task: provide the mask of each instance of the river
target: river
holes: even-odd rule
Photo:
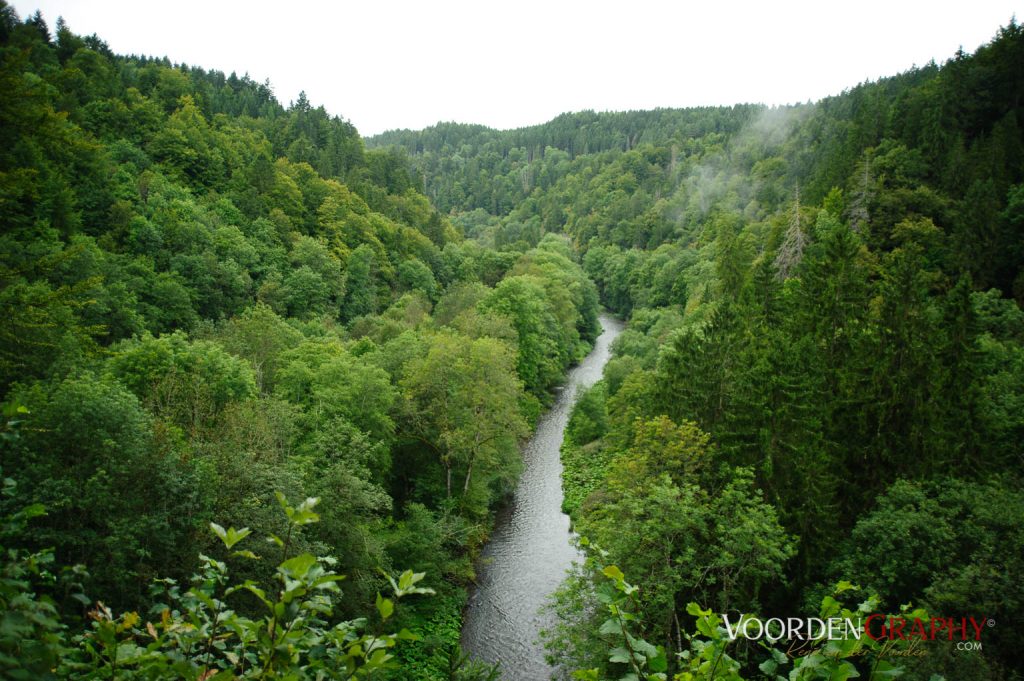
[[[523,450],[524,468],[510,504],[498,515],[494,532],[482,552],[478,567],[476,585],[469,597],[462,632],[462,649],[477,659],[500,664],[504,681],[544,681],[554,671],[545,662],[539,632],[553,624],[540,609],[562,581],[566,571],[580,555],[571,543],[570,520],[561,510],[562,499],[560,449],[571,409],[580,388],[591,386],[601,378],[603,368],[610,357],[610,345],[623,329],[623,323],[612,316],[600,315],[602,331],[593,349],[581,363],[571,370],[553,406],[540,419],[535,433]]]

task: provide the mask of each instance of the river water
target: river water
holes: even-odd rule
[[[504,681],[542,681],[549,678],[553,670],[545,662],[538,632],[551,626],[550,615],[541,613],[540,609],[562,581],[566,571],[580,556],[572,544],[569,517],[560,511],[562,502],[560,448],[573,403],[580,388],[591,386],[601,378],[603,368],[610,357],[610,344],[623,328],[622,322],[608,315],[600,315],[602,331],[589,355],[571,371],[552,408],[540,418],[534,435],[523,451],[524,469],[510,503],[497,517],[495,530],[482,552],[477,574],[477,583],[469,597],[462,632],[462,648],[473,657],[492,663],[500,663]]]

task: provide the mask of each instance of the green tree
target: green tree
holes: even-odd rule
[[[347,279],[347,291],[341,309],[343,319],[350,320],[358,316],[369,314],[376,310],[377,302],[375,271],[376,263],[376,258],[370,246],[363,244],[354,250],[349,256],[346,267]]]
[[[257,390],[252,368],[245,361],[229,354],[219,345],[210,341],[189,341],[181,331],[156,338],[149,335],[121,343],[108,365],[110,373],[117,378],[158,415],[168,419],[193,435],[210,426],[229,403],[252,396]]]
[[[89,592],[102,594],[107,603],[127,606],[144,602],[149,580],[175,566],[174,576],[185,575],[193,564],[180,558],[194,552],[194,530],[203,510],[204,487],[191,464],[157,447],[152,419],[134,395],[114,380],[87,374],[35,386],[20,397],[32,414],[22,436],[5,463],[18,471],[23,482],[14,500],[23,505],[38,503],[46,506],[47,514],[18,537],[23,547],[54,547],[57,561],[64,565],[84,564],[90,571]]]
[[[258,302],[254,307],[250,308],[224,325],[217,335],[225,350],[248,360],[253,369],[257,387],[268,394],[273,392],[275,374],[280,365],[280,357],[283,352],[297,346],[302,340],[301,334],[290,326],[269,307]]]
[[[504,278],[479,304],[480,311],[486,313],[490,312],[508,317],[517,333],[518,345],[517,373],[528,390],[539,397],[556,382],[568,360],[568,348],[558,346],[561,334],[558,321],[551,307],[542,282],[535,276],[522,275]]]
[[[517,469],[518,439],[526,433],[526,424],[519,410],[523,399],[522,385],[515,373],[512,352],[503,342],[489,338],[469,339],[450,332],[442,332],[433,337],[427,355],[411,362],[402,383],[405,416],[403,434],[430,448],[441,462],[445,477],[445,493],[450,498],[454,492],[453,474],[463,475],[462,494],[467,512],[476,513],[486,507],[487,499],[479,500],[488,482],[502,478],[508,483]]]

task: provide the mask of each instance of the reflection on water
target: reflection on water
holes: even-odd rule
[[[562,512],[561,467],[559,452],[568,418],[579,388],[589,386],[599,380],[604,366],[610,356],[610,344],[623,328],[621,321],[603,314],[600,319],[603,331],[590,354],[569,373],[565,387],[559,393],[555,404],[539,421],[535,434],[523,451],[524,469],[511,502],[497,519],[495,531],[482,553],[476,586],[469,598],[462,634],[462,647],[474,657],[500,665],[504,681],[541,681],[550,677],[551,669],[544,661],[543,649],[538,640],[539,631],[551,627],[550,615],[539,613],[541,607],[562,581],[567,570],[579,554],[570,542],[569,517]]]

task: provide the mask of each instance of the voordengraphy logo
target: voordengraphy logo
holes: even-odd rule
[[[994,626],[994,621],[986,617],[935,617],[926,619],[877,614],[873,614],[865,618],[801,618],[795,617],[762,619],[742,614],[735,622],[726,613],[721,616],[730,640],[741,638],[752,640],[766,640],[772,643],[785,640],[792,641],[832,641],[866,637],[876,641],[884,640],[929,641],[941,640],[954,641],[980,641],[983,628]]]

